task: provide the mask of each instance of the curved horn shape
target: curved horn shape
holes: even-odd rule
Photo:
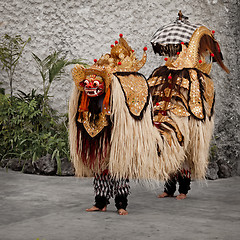
[[[206,49],[210,51],[209,52],[214,54],[214,58],[223,69],[228,73],[229,73],[229,71],[227,67],[223,64],[221,54],[218,43],[214,38],[213,33],[207,28],[203,26],[202,26],[197,29],[196,29],[191,38],[189,42],[188,51],[188,55],[192,57],[193,61],[193,65],[195,66],[199,64],[200,56],[202,53],[206,51]]]

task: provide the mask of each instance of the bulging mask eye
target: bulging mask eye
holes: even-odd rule
[[[90,84],[89,83],[89,81],[87,79],[84,81],[84,85]]]
[[[93,83],[94,88],[95,87],[98,87],[100,83],[98,83],[100,82],[95,80]]]

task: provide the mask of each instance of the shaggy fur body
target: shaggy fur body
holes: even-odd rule
[[[165,74],[165,67],[164,67],[159,67],[160,75],[157,69],[148,81],[153,85],[150,87],[154,105],[160,101],[162,104],[160,110],[155,107],[154,118],[160,124],[160,129],[159,134],[163,137],[164,141],[162,142],[168,142],[172,147],[171,154],[177,157],[175,161],[179,161],[180,165],[180,169],[190,170],[193,179],[205,179],[206,170],[208,165],[209,148],[214,126],[213,106],[212,101],[206,101],[204,94],[206,91],[204,88],[201,92],[199,88],[199,98],[202,102],[202,107],[203,119],[199,119],[190,109],[190,89],[194,89],[191,85],[191,77],[187,73],[189,83],[188,88],[184,87],[181,87],[181,81],[176,83],[174,81],[183,75],[181,72],[172,72],[170,73],[174,76],[170,83],[167,77],[169,73],[167,71],[166,76],[161,72],[161,68],[163,68]],[[203,85],[204,81],[211,81],[209,77],[203,78],[203,74],[202,77],[195,80],[200,82],[199,86]],[[155,78],[157,74],[157,78],[161,78],[160,84],[154,85],[151,80]],[[168,99],[164,96],[164,89],[170,90],[172,93]],[[176,111],[172,111],[177,108],[184,110],[184,114],[179,113]],[[164,117],[162,118],[158,118],[159,114],[162,117],[161,111],[165,112]],[[214,97],[214,92],[212,92],[210,100]],[[176,138],[177,134],[181,134],[181,138]]]
[[[214,126],[214,122],[213,117],[210,119],[207,117],[205,121],[201,121],[196,119],[192,117],[179,117],[171,113],[171,118],[175,121],[184,137],[184,142],[182,148],[185,153],[185,157],[184,161],[181,166],[181,168],[187,169],[191,171],[191,175],[193,179],[204,179],[205,177],[206,171],[208,164],[209,152],[209,148],[212,136]]]
[[[108,148],[104,163],[98,164],[100,160],[97,156],[94,170],[85,164],[81,156],[82,146],[82,135],[77,126],[77,115],[79,103],[80,91],[74,86],[69,105],[69,136],[72,161],[76,170],[76,175],[80,177],[87,176],[92,176],[92,173],[101,173],[104,169],[108,168],[110,174],[117,178],[128,178],[148,180],[167,180],[170,174],[178,169],[181,163],[178,159],[184,160],[184,152],[182,148],[176,144],[169,145],[159,133],[153,124],[151,114],[152,116],[151,98],[147,104],[141,119],[136,119],[131,115],[127,106],[123,90],[117,77],[113,75],[111,86],[111,99],[110,103],[111,111],[110,117],[112,126],[110,143],[106,146]],[[175,134],[172,134],[173,141],[177,141]]]

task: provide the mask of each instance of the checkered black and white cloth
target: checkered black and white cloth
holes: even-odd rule
[[[173,24],[171,24],[167,25],[160,28],[155,32],[151,40],[151,42],[153,46],[158,45],[166,45],[171,44],[175,45],[177,44],[181,44],[181,42],[188,43],[192,35],[197,28],[201,26],[200,24],[191,24],[187,21],[176,20]]]
[[[111,197],[112,198],[117,195],[122,196],[127,196],[130,194],[130,190],[129,179],[127,178],[117,179],[109,174],[104,173],[102,174],[95,174],[94,178],[94,182],[93,182],[95,194],[102,197],[106,197],[108,201]]]

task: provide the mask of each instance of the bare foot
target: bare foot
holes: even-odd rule
[[[182,200],[186,198],[187,196],[188,195],[182,193],[180,194],[175,198],[178,200]]]
[[[87,212],[100,211],[105,212],[107,209],[106,205],[103,209],[96,208],[98,207],[95,206],[90,207],[92,208],[86,209]]]
[[[118,212],[119,215],[128,215],[128,212],[127,211],[123,209],[119,209]]]
[[[158,195],[158,199],[159,198],[172,197],[172,195],[170,195],[165,192],[163,192],[163,193]]]

